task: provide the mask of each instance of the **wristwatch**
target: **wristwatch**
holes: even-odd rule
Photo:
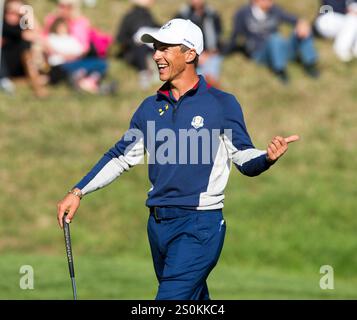
[[[72,194],[79,197],[81,200],[83,196],[81,192],[81,191],[73,189],[71,190],[70,191],[69,189],[68,194]]]

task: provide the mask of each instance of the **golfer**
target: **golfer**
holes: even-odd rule
[[[58,222],[62,228],[62,217],[67,212],[67,222],[72,220],[80,204],[80,198],[107,185],[134,166],[142,162],[146,152],[151,186],[146,204],[149,209],[148,234],[154,266],[159,285],[156,299],[161,300],[173,299],[178,300],[208,300],[209,296],[206,279],[218,261],[224,241],[226,227],[222,212],[224,197],[224,190],[227,183],[232,161],[243,175],[256,176],[265,171],[281,157],[288,149],[288,143],[298,140],[298,135],[285,138],[277,136],[269,144],[266,150],[259,150],[254,147],[248,134],[240,105],[234,96],[209,86],[203,77],[196,74],[199,56],[204,50],[203,36],[200,28],[189,20],[173,19],[156,31],[142,35],[141,40],[154,46],[153,58],[158,67],[160,79],[165,82],[158,93],[145,99],[134,114],[128,132],[101,159],[93,168],[58,204]]]

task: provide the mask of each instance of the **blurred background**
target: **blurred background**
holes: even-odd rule
[[[201,70],[212,84],[236,95],[242,106],[250,134],[257,148],[264,149],[274,135],[300,134],[301,141],[292,145],[287,155],[266,173],[255,179],[242,176],[234,168],[227,188],[224,213],[227,221],[227,235],[219,263],[208,279],[212,299],[357,299],[356,179],[357,165],[355,140],[357,136],[357,61],[354,56],[357,45],[357,15],[353,8],[336,9],[342,22],[318,20],[322,1],[308,0],[294,1],[276,0],[275,4],[287,11],[278,30],[283,37],[290,37],[292,31],[309,41],[314,58],[307,64],[300,58],[279,69],[264,61],[267,66],[256,64],[258,52],[247,51],[242,32],[233,37],[235,13],[250,2],[244,0],[207,0],[209,20],[216,34],[202,60]],[[144,27],[155,27],[180,14],[200,14],[186,5],[201,1],[178,0],[134,1],[106,0],[84,1],[80,8],[77,1],[32,0],[25,3],[29,5],[19,16],[19,0],[5,3],[2,44],[0,106],[0,299],[72,299],[62,231],[56,225],[56,204],[65,194],[124,133],[135,110],[145,97],[154,93],[160,87],[150,60],[151,49],[135,41]],[[144,205],[149,185],[146,166],[140,164],[108,187],[84,198],[71,229],[78,293],[79,299],[154,299],[157,287],[146,231],[148,211]],[[22,265],[32,265],[34,272],[34,290],[22,290],[19,285]],[[334,290],[320,289],[320,268],[324,264],[334,268]],[[338,39],[344,22],[343,17],[351,23]],[[346,32],[351,33],[355,42],[346,43]],[[255,6],[266,4],[270,0],[256,1]],[[32,7],[35,19],[26,18]],[[29,30],[20,29],[22,23],[33,28]]]

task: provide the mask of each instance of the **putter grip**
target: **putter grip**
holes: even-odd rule
[[[75,277],[74,269],[74,265],[72,252],[71,241],[69,224],[65,221],[65,215],[63,218],[64,234],[66,251],[68,262],[70,277],[73,278]]]

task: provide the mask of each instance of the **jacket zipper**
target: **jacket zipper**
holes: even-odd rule
[[[189,91],[187,92],[181,97],[179,99],[175,104],[175,102],[171,102],[173,103],[173,110],[172,119],[174,123],[176,119],[176,115],[179,107],[185,97]]]
[[[173,104],[173,109],[172,118],[172,122],[175,123],[177,110],[177,105],[175,104]]]

